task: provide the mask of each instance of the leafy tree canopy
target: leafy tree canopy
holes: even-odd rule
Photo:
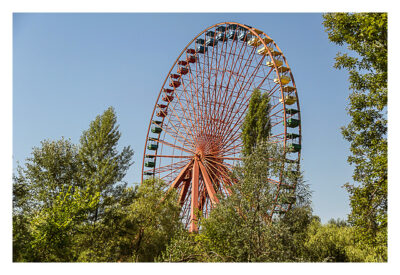
[[[387,116],[386,112],[387,102],[387,13],[329,13],[324,15],[324,25],[330,40],[339,45],[346,45],[353,55],[338,53],[336,60],[335,67],[339,69],[345,69],[349,71],[350,93],[348,110],[351,120],[349,124],[341,129],[345,139],[350,142],[350,150],[352,154],[347,161],[355,167],[353,178],[360,185],[346,184],[350,197],[351,212],[349,216],[349,222],[356,227],[357,236],[367,244],[378,246],[377,253],[383,253],[387,246]]]

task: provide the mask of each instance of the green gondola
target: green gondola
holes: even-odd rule
[[[240,33],[239,31],[238,38],[241,41],[247,42],[249,39],[250,41],[251,35],[246,31],[241,31]]]
[[[287,139],[294,139],[300,137],[300,135],[293,133],[287,133],[286,136]]]
[[[200,45],[204,45],[205,40],[201,38],[199,38],[196,40],[196,44]]]
[[[288,152],[299,152],[301,150],[301,146],[300,144],[290,143],[292,144],[288,144],[287,148]]]
[[[162,121],[158,120],[152,120],[152,124],[154,124],[158,125],[162,124]]]
[[[145,167],[155,167],[155,162],[153,161],[146,161],[145,163]]]
[[[153,144],[155,143],[151,144],[148,144],[147,148],[150,150],[157,150],[158,148],[158,144]]]
[[[298,113],[300,111],[296,109],[286,109],[286,114],[288,114],[293,115]]]
[[[286,125],[291,128],[294,128],[299,126],[300,124],[300,120],[297,119],[289,118],[287,121]]]
[[[216,41],[213,37],[212,39],[211,37],[207,39],[206,42],[206,46],[216,46],[218,42],[219,41]]]
[[[161,133],[162,132],[162,128],[160,127],[154,126],[151,128],[151,132],[156,133]]]
[[[196,48],[196,52],[198,53],[205,54],[203,53],[207,52],[208,48],[201,45],[198,45]]]
[[[217,32],[225,32],[226,28],[225,26],[218,26],[216,29]]]
[[[226,36],[228,39],[236,40],[237,38],[237,32],[235,30],[229,29]]]
[[[224,32],[220,32],[222,33],[219,33],[216,35],[216,39],[219,41],[225,41],[226,39],[226,34]]]
[[[209,30],[211,31],[207,31],[206,34],[206,36],[210,37],[214,37],[215,33],[216,32]]]

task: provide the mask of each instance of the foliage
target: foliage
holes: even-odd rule
[[[151,262],[165,249],[166,245],[170,240],[182,227],[179,216],[180,210],[176,202],[176,193],[172,192],[165,194],[162,181],[147,180],[143,184],[136,188],[126,189],[126,199],[122,200],[115,204],[104,213],[104,220],[96,228],[96,233],[98,242],[96,246],[92,246],[81,254],[79,261],[122,262],[130,262],[134,261],[147,262]]]
[[[82,233],[79,238],[80,254],[84,253],[88,259],[90,255],[98,254],[102,247],[102,224],[107,217],[105,217],[106,213],[111,213],[107,209],[125,199],[124,196],[129,196],[129,192],[125,190],[127,184],[122,180],[131,164],[131,159],[133,155],[133,151],[129,146],[123,148],[121,152],[118,152],[117,147],[121,134],[118,130],[117,119],[113,108],[109,107],[103,114],[98,116],[91,122],[88,130],[84,131],[80,139],[80,145],[77,154],[78,171],[77,176],[81,187],[89,187],[95,192],[100,193],[99,202],[95,208],[88,213],[88,220],[86,224],[82,225]]]
[[[33,150],[32,157],[28,158],[24,167],[18,165],[13,184],[13,260],[35,262],[113,262],[152,261],[159,256],[173,237],[182,229],[176,192],[164,193],[165,187],[162,181],[149,180],[139,186],[129,187],[122,181],[130,165],[133,152],[129,147],[124,147],[120,153],[117,149],[120,133],[116,124],[116,117],[114,109],[110,108],[92,122],[88,130],[83,132],[79,146],[75,146],[68,140],[62,139],[58,141],[43,141],[42,146]]]
[[[35,252],[31,261],[52,262],[64,262],[74,260],[74,247],[77,225],[83,221],[86,216],[86,212],[96,206],[99,198],[99,194],[92,195],[88,190],[82,192],[77,188],[74,192],[70,186],[67,191],[61,190],[53,201],[51,207],[42,209],[42,211],[36,212],[30,220],[30,233],[32,237],[31,246]]]
[[[252,94],[250,99],[248,108],[242,127],[242,136],[241,136],[243,143],[242,151],[243,155],[249,155],[255,146],[259,143],[263,141],[267,140],[270,134],[271,126],[269,119],[269,112],[270,108],[269,99],[268,95],[266,93],[262,94],[259,89],[255,89]]]
[[[99,208],[107,205],[110,195],[115,199],[119,199],[118,194],[124,189],[114,187],[122,178],[130,164],[130,159],[133,153],[129,148],[124,148],[121,154],[117,154],[116,147],[120,134],[117,130],[115,112],[110,108],[102,116],[98,116],[89,129],[83,133],[81,146],[75,146],[68,140],[63,139],[56,141],[45,140],[41,143],[41,147],[35,147],[24,167],[18,166],[13,179],[13,261],[75,261],[82,252],[83,238],[78,236],[93,236],[93,213],[97,213]]]
[[[324,15],[324,25],[331,41],[340,45],[347,45],[349,50],[356,52],[355,56],[339,53],[336,58],[335,68],[346,69],[350,72],[350,89],[353,90],[349,97],[350,101],[348,112],[351,117],[351,121],[347,126],[342,128],[342,133],[345,139],[350,142],[351,155],[347,161],[355,167],[353,179],[361,185],[345,184],[350,196],[351,212],[349,216],[349,222],[354,225],[358,237],[363,241],[365,245],[378,247],[376,258],[386,254],[387,240],[387,116],[386,112],[387,104],[387,13],[330,13]]]
[[[315,262],[373,262],[382,261],[382,258],[376,256],[377,254],[374,247],[366,245],[358,240],[357,235],[356,228],[348,225],[344,222],[331,220],[326,224],[322,225],[319,220],[315,219],[309,226],[307,240],[305,243],[305,247],[309,260]]]
[[[55,255],[52,258],[47,251],[56,250],[57,243],[53,241],[53,232],[57,231],[64,236],[68,235],[68,227],[62,227],[63,221],[58,224],[46,225],[45,220],[54,221],[54,217],[64,210],[60,209],[61,203],[65,198],[68,202],[73,188],[77,187],[76,173],[77,169],[76,160],[76,148],[69,140],[62,139],[58,141],[43,141],[40,148],[33,148],[32,157],[28,158],[24,169],[20,165],[17,169],[17,173],[14,177],[13,192],[13,257],[14,261],[44,261],[50,259],[63,261],[65,258]],[[47,250],[39,250],[35,248],[41,245],[39,244],[48,245]],[[60,197],[65,190],[70,190],[65,197]],[[69,203],[63,204],[66,211]],[[40,223],[40,217],[44,219]],[[42,238],[40,240],[34,237]],[[53,208],[54,212],[50,213]]]

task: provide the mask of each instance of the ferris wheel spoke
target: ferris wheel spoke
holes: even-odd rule
[[[185,201],[186,197],[187,196],[190,184],[190,181],[186,181],[188,180],[184,181],[183,180],[183,185],[179,194],[179,199],[178,197],[179,205],[182,207]]]
[[[239,132],[240,128],[241,127],[237,127],[237,126],[242,124],[244,119],[244,117],[245,111],[241,112],[237,120],[234,124],[234,125],[231,129],[231,130],[227,132],[223,141],[225,142],[226,141],[234,136]],[[249,103],[248,102],[250,98],[250,97],[245,100],[245,103]],[[240,108],[245,105],[241,105],[243,106],[239,106],[239,108]],[[271,110],[275,107],[273,107],[269,110]],[[233,121],[230,121],[230,123],[233,123]]]
[[[174,148],[185,152],[194,154],[194,151],[193,151],[189,149],[184,148],[168,142],[164,140],[158,139],[160,140],[156,140],[159,142],[163,144]]]
[[[185,100],[182,100],[179,93],[176,92],[175,95],[178,100],[180,106],[184,117],[187,123],[190,123],[192,129],[196,132],[197,129],[193,123],[193,121],[190,115],[189,108],[188,99],[186,96],[187,92],[184,80],[185,79],[181,77],[181,81],[183,88],[181,92],[181,94],[183,94],[185,98]],[[194,143],[196,142],[195,138],[196,136],[191,130],[190,132],[190,136]],[[174,112],[177,117],[178,119],[179,117],[175,111],[175,109],[174,108]],[[184,126],[183,124],[182,122],[182,126]],[[185,129],[187,129],[186,126]],[[189,117],[188,115],[189,112]]]
[[[171,119],[169,118],[167,118],[167,122],[168,122],[165,126],[163,125],[158,126],[164,131],[164,134],[168,134],[168,136],[169,136],[180,143],[183,146],[192,145],[192,147],[194,147],[194,143],[187,140],[182,134],[175,126]],[[169,127],[170,124],[173,128]],[[180,138],[177,137],[179,136]]]
[[[168,158],[193,158],[193,156],[188,156],[184,155],[180,156],[174,155],[160,155],[154,154],[156,155],[150,155],[148,156],[159,158],[157,157]]]
[[[225,72],[227,71],[227,67],[229,63],[230,58],[232,54],[233,44],[235,43],[232,43],[234,42],[230,43],[230,48],[228,57],[224,59],[224,65],[222,74],[221,79],[221,83],[223,83],[225,76]],[[220,95],[222,92],[223,85],[220,85],[218,92]],[[228,43],[229,43],[228,41],[224,43],[226,43],[228,49]],[[226,57],[226,52],[225,55]]]
[[[230,176],[228,175],[227,170],[228,170],[225,166],[225,165],[209,159],[209,161],[208,159],[205,166],[207,167],[207,168],[216,179],[221,179],[225,183],[220,186],[224,189],[225,193],[225,195],[231,193],[230,186],[229,182],[233,182]],[[218,171],[218,175],[213,171]]]
[[[208,194],[210,197],[213,204],[218,203],[219,201],[217,197],[212,183],[208,173],[206,169],[201,161],[198,162],[200,169]]]
[[[242,142],[234,143],[240,138],[237,138],[237,139],[233,141],[233,143],[230,147],[224,148],[220,151],[220,155],[222,156],[226,156],[234,154],[237,154],[240,149],[242,146]]]
[[[192,168],[193,164],[193,160],[191,160],[179,173],[177,177],[176,177],[174,181],[170,186],[170,190],[174,189],[172,188],[177,188],[178,186],[182,181],[187,174]]]
[[[224,160],[238,160],[238,161],[242,160],[242,158],[236,157],[224,157],[226,156],[222,157],[218,156],[216,158]]]
[[[252,73],[245,83],[244,87],[250,86],[254,78],[257,73],[258,69],[261,65],[263,60],[263,58],[261,58],[256,68]],[[225,116],[223,118],[227,123],[229,125],[234,117],[235,116],[231,114],[234,112],[229,113],[228,111]],[[250,97],[248,97],[243,104],[239,104],[239,105],[237,108],[240,110],[242,106],[247,106],[247,101],[248,101]],[[229,130],[228,133],[229,133],[236,128],[231,128],[230,132]],[[242,113],[241,117],[243,115]],[[235,127],[237,126],[236,124]],[[238,128],[237,130],[239,130]],[[247,95],[247,92],[246,93]],[[235,102],[236,104],[236,101]]]
[[[173,106],[172,107],[172,111],[174,115],[174,116],[177,120],[184,130],[187,136],[192,140],[191,144],[194,144],[195,142],[193,132],[188,129],[187,125],[185,125],[182,121],[182,120],[177,112]],[[182,107],[182,112],[185,119],[186,119],[186,115],[184,109],[186,109]],[[170,118],[169,120],[171,121]],[[177,94],[176,92],[175,94]],[[176,128],[175,126],[174,128]]]
[[[217,56],[216,57],[215,73],[212,75],[214,75],[213,88],[214,90],[217,86],[218,80],[218,74],[221,63],[221,61],[223,56],[222,52],[220,55],[219,53],[219,60],[218,57],[218,53],[219,47],[216,49],[218,49],[216,53]],[[217,104],[219,109],[219,104],[216,103],[219,102],[220,98],[220,94],[213,92],[215,93],[211,93],[214,95],[213,102],[214,103],[213,107],[214,111],[216,110],[217,106]],[[221,51],[221,53],[225,45],[225,43],[222,43]],[[213,113],[212,116],[215,117],[215,113]]]
[[[193,111],[198,114],[198,117],[199,119],[197,127],[198,131],[198,135],[200,135],[203,133],[202,128],[202,121],[204,121],[203,114],[200,110],[199,95],[199,91],[201,88],[200,86],[199,88],[199,83],[200,65],[200,61],[198,57],[198,55],[195,55],[198,60],[198,62],[195,62],[195,70],[194,72],[195,76],[192,75],[193,70],[189,70],[192,77],[195,91],[192,93],[192,98],[196,100],[196,110]]]
[[[198,230],[196,223],[197,221],[196,213],[198,208],[198,202],[199,182],[199,164],[197,159],[195,159],[192,171],[192,184],[191,201],[190,218],[191,216],[190,227],[190,231],[193,232]]]
[[[218,79],[219,68],[221,64],[222,57],[224,56],[224,59],[223,69],[221,72],[222,74],[220,82],[223,82],[223,80],[225,76],[226,68],[228,64],[230,55],[232,54],[232,52],[233,46],[232,48],[233,43],[231,43],[231,46],[228,58],[226,58],[226,52],[225,55],[223,53],[224,48],[225,44],[227,46],[225,51],[227,51],[228,46],[228,42],[224,42],[226,43],[222,43],[220,59],[217,66],[216,71],[215,83],[217,83]],[[214,93],[216,99],[218,95],[218,99],[215,100],[214,105],[215,106],[220,97],[222,93],[222,85],[220,85],[220,88]],[[215,113],[211,113],[211,116],[215,117]],[[220,106],[220,104],[217,105]]]
[[[186,108],[188,112],[188,113],[193,115],[189,116],[192,128],[194,132],[194,134],[193,139],[197,141],[198,132],[198,128],[195,126],[197,125],[199,121],[197,117],[193,103],[194,102],[190,99],[189,101],[189,98],[191,98],[187,90],[187,89],[186,85],[184,81],[182,81],[183,91],[183,95],[185,98],[186,103]],[[189,77],[189,89],[191,80]],[[184,108],[185,108],[182,104],[181,103],[181,107]],[[181,102],[181,100],[179,97],[179,101]],[[190,112],[190,106],[192,110]],[[193,117],[193,119],[190,118]]]
[[[225,68],[224,71],[225,72],[229,71],[229,74],[228,81],[226,84],[226,88],[221,91],[220,92],[221,96],[222,94],[226,95],[224,96],[225,100],[224,99],[224,104],[226,107],[226,99],[227,101],[228,97],[230,102],[234,92],[234,87],[231,88],[231,94],[228,96],[229,89],[232,77],[234,77],[234,70],[239,59],[239,55],[237,55],[233,54],[234,58],[230,61],[232,61],[231,67],[230,65],[229,70],[227,69],[228,63],[227,63]],[[234,54],[236,52],[238,43],[237,42],[235,43],[232,42],[231,47],[231,51],[233,47],[233,44],[235,44]],[[241,51],[243,47],[243,43],[240,49],[240,51]]]
[[[218,59],[216,55],[215,62],[219,64],[214,64],[215,68],[213,67],[213,63],[210,64],[208,73],[209,75],[209,99],[207,102],[207,106],[205,107],[208,107],[207,113],[209,114],[209,121],[211,118],[216,116],[216,109],[217,101],[219,100],[220,92],[219,94],[211,91],[211,87],[214,90],[217,86],[218,76],[218,72],[221,61],[223,55],[221,54],[219,55],[220,57],[218,62]],[[208,125],[208,131],[213,131],[215,128],[213,124],[212,123]],[[222,43],[221,51],[222,51],[226,43]],[[211,80],[211,76],[213,76],[213,80]],[[215,73],[212,72],[212,70],[215,70]],[[218,53],[218,50],[215,52]],[[214,54],[214,49],[213,52]]]
[[[175,173],[181,169],[187,164],[188,160],[186,159],[173,163],[158,167],[154,169],[154,172],[158,174],[162,174],[168,171],[171,173],[169,174],[173,174]],[[165,179],[165,176],[164,177]]]
[[[195,89],[194,85],[195,87],[194,79],[191,66],[188,63],[187,69],[188,67],[188,73],[189,85],[186,85],[184,81],[183,83],[184,91],[184,95],[186,102],[187,107],[188,105],[188,111],[190,110],[189,106],[191,107],[191,111],[190,111],[194,118],[195,122],[194,126],[193,124],[193,129],[195,133],[195,138],[194,136],[195,140],[199,134],[198,124],[199,125],[200,124],[200,120],[197,114],[196,109],[193,101],[194,97],[193,90]],[[190,89],[190,93],[189,95],[189,91]]]
[[[237,110],[241,110],[246,106],[247,106],[249,99],[250,101],[250,97],[249,97],[246,98],[247,93],[250,89],[250,86],[256,76],[258,71],[261,66],[262,68],[262,63],[264,60],[265,59],[261,58],[258,63],[255,70],[252,73],[247,80],[248,81],[243,81],[242,85],[241,90],[245,90],[246,92],[244,96],[246,99],[241,101],[237,107]],[[232,114],[227,118],[230,124],[233,121],[234,117]],[[244,112],[244,110],[239,117],[239,119],[243,116]],[[235,129],[237,125],[237,123],[236,123],[233,128],[231,129]],[[237,102],[238,101],[235,101],[235,105]]]
[[[248,57],[250,58],[244,59],[242,55],[242,49],[245,53],[247,45],[246,43],[242,43],[242,45],[239,51],[239,53],[235,54],[238,56],[237,57],[233,66],[230,70],[231,74],[231,75],[234,79],[233,86],[231,89],[231,93],[229,97],[225,97],[227,100],[228,98],[230,102],[233,98],[233,94],[237,85],[238,83],[239,85],[239,79],[244,76],[242,75],[243,71],[246,66],[246,64],[251,64],[251,63],[253,56]],[[240,87],[237,93],[236,93],[238,97],[240,94]],[[243,68],[242,69],[242,64],[244,60],[246,60]],[[240,59],[239,67],[236,69],[237,64]],[[227,93],[228,91],[230,89],[227,89]]]

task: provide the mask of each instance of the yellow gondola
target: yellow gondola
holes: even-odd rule
[[[275,51],[271,51],[271,55],[273,56],[277,56],[283,54],[281,52]]]
[[[290,70],[288,69],[290,68],[282,66],[281,67],[280,66],[278,70],[280,73],[284,73]]]
[[[258,37],[254,36],[248,41],[248,45],[256,47],[262,44],[261,40]],[[262,41],[266,44],[268,44],[272,42],[272,39],[270,39],[266,37],[261,39],[263,40]]]
[[[260,35],[260,34],[264,33],[260,30],[255,28],[252,28],[253,31]]]
[[[284,85],[288,84],[291,80],[290,77],[286,76],[280,76],[281,84]],[[278,84],[279,83],[279,79],[277,77],[276,79],[275,77],[274,82]]]
[[[274,59],[275,63],[277,66],[278,67],[282,66],[283,65],[283,61]],[[274,65],[272,59],[271,61],[267,61],[266,64],[268,67],[273,67]]]
[[[283,91],[286,92],[291,92],[295,90],[295,88],[291,86],[285,86],[287,87],[283,87]]]
[[[282,104],[285,103],[287,105],[291,105],[295,103],[296,102],[296,98],[295,96],[287,95],[283,98],[280,98],[279,100]]]
[[[257,50],[257,53],[261,55],[267,55],[268,53],[268,52],[267,47],[266,49],[263,45],[263,47]],[[272,53],[273,51],[274,50],[270,47],[268,47],[268,48]]]

